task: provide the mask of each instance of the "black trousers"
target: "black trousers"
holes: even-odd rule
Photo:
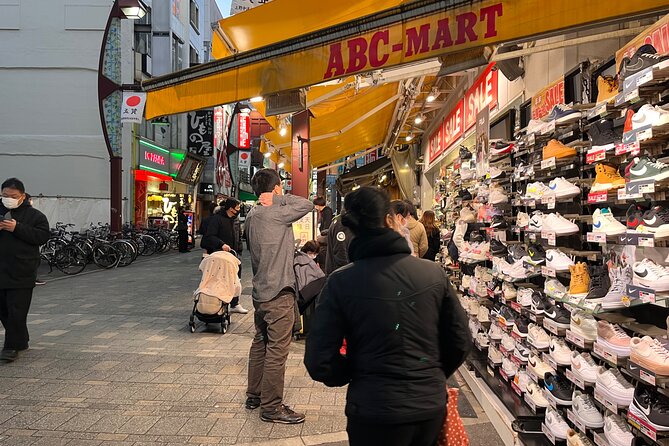
[[[188,249],[188,231],[186,230],[178,230],[178,246],[179,252],[186,252]]]
[[[26,288],[24,289],[0,289],[0,320],[5,330],[4,349],[22,350],[28,348],[29,340],[29,335],[27,327],[27,318],[32,298],[33,288]]]
[[[349,418],[347,424],[347,430],[350,446],[436,446],[444,421],[444,412],[439,416],[431,420],[404,424],[381,424],[362,422]]]

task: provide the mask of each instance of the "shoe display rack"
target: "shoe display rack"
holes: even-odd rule
[[[615,446],[669,444],[669,342],[667,335],[669,288],[669,167],[669,155],[669,61],[644,44],[631,59],[623,61],[617,84],[610,78],[599,77],[597,103],[572,106],[558,105],[544,121],[532,121],[510,141],[492,141],[487,157],[490,167],[484,178],[476,174],[475,157],[467,148],[461,148],[459,161],[438,180],[439,199],[436,206],[445,226],[451,228],[449,245],[442,250],[442,258],[470,320],[469,326],[476,348],[467,362],[467,372],[485,385],[502,412],[512,419],[516,438],[525,445],[552,444]]]

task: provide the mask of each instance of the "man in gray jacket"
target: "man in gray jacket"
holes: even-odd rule
[[[288,424],[302,423],[306,416],[295,412],[283,404],[285,368],[295,320],[295,276],[293,265],[295,245],[292,224],[314,209],[312,202],[302,197],[283,194],[280,177],[276,171],[271,169],[262,169],[253,176],[251,183],[255,193],[259,198],[259,205],[250,210],[245,223],[245,227],[254,273],[252,294],[255,311],[254,318],[256,332],[250,349],[246,408],[251,409],[261,408],[260,420],[270,422]]]

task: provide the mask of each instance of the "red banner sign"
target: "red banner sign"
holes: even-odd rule
[[[431,163],[439,156],[450,146],[462,136],[464,132],[463,120],[464,110],[464,103],[461,99],[440,126],[430,138],[428,152],[429,150],[429,163]]]
[[[487,105],[491,110],[498,105],[498,72],[494,67],[492,62],[476,80],[465,95],[464,111],[465,115],[464,130],[470,129],[476,122],[477,114]]]
[[[641,34],[631,41],[625,46],[616,52],[616,61],[617,71],[619,71],[620,64],[623,58],[627,57],[631,58],[640,47],[645,44],[652,44],[660,55],[669,53],[669,15],[667,15],[653,25],[644,30]]]
[[[238,142],[237,147],[241,149],[246,149],[250,148],[250,115],[240,114],[238,117]]]
[[[532,113],[532,119],[538,120],[550,114],[554,106],[560,104],[564,104],[565,100],[565,93],[564,76],[561,76],[560,78],[540,91],[532,97],[532,103],[531,107]]]

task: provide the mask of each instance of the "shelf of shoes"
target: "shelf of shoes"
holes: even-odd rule
[[[657,64],[624,79],[621,91],[616,97],[614,106],[619,107],[637,102],[643,98],[656,93],[662,90],[669,77],[669,62],[666,60]]]

